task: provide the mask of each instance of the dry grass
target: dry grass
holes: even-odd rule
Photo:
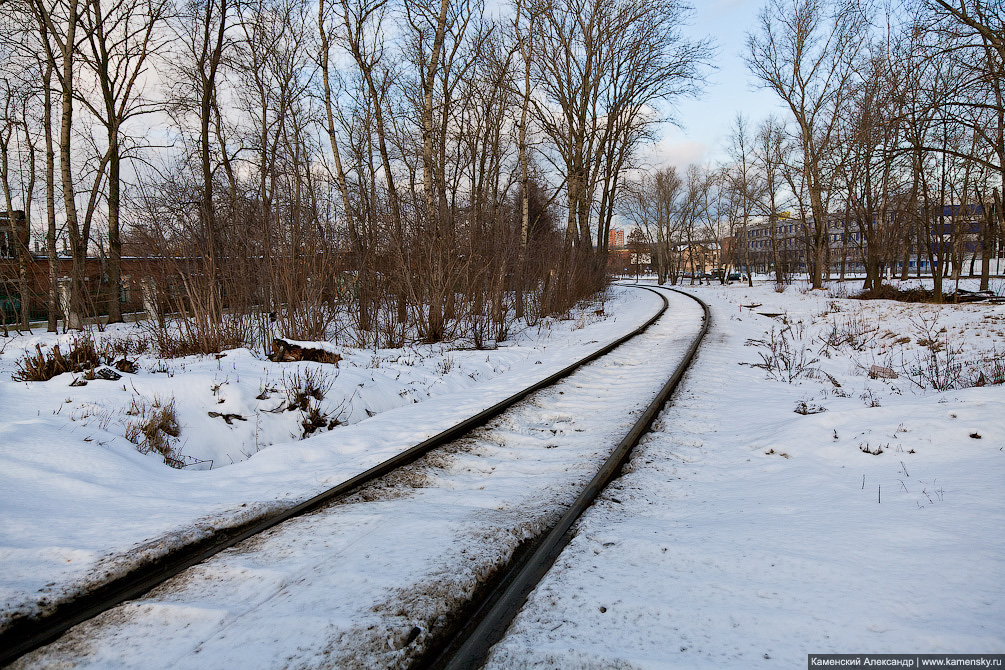
[[[180,437],[181,429],[177,418],[174,398],[165,403],[156,398],[149,406],[145,401],[134,398],[127,414],[138,417],[127,425],[125,435],[126,439],[137,445],[137,450],[143,453],[155,452],[161,455],[167,465],[176,468],[181,468],[186,465],[171,443],[170,438]]]
[[[89,338],[82,338],[71,341],[68,352],[64,354],[58,345],[54,345],[49,353],[44,352],[40,345],[36,345],[34,354],[26,354],[24,358],[17,362],[17,370],[13,375],[13,381],[46,381],[60,374],[68,372],[78,373],[86,371],[93,372],[94,368],[102,364],[101,358],[95,347],[93,340]]]
[[[288,376],[284,374],[283,383],[288,401],[278,409],[284,408],[289,411],[299,410],[301,414],[302,440],[323,428],[332,430],[343,423],[343,417],[348,401],[344,401],[333,408],[324,406],[323,402],[333,386],[338,374],[337,369],[333,372],[321,368],[309,367],[303,370],[299,370]]]
[[[193,355],[207,355],[220,353],[227,350],[246,346],[246,335],[232,320],[229,326],[223,326],[208,332],[185,328],[175,332],[164,329],[157,332],[153,337],[154,347],[161,358],[178,358]]]
[[[40,345],[36,345],[34,353],[26,353],[22,359],[17,362],[17,370],[12,376],[14,381],[42,382],[64,373],[83,373],[86,380],[92,380],[99,376],[108,379],[117,379],[118,375],[109,370],[101,370],[95,373],[96,368],[103,365],[110,365],[120,372],[134,374],[138,369],[137,364],[124,356],[131,348],[126,340],[104,341],[99,349],[91,337],[82,336],[70,342],[66,354],[57,343],[49,352],[44,351]]]
[[[801,377],[810,377],[818,375],[819,371],[814,365],[820,361],[806,344],[806,324],[801,321],[791,322],[785,319],[781,328],[777,329],[773,326],[764,339],[749,339],[745,345],[756,347],[758,355],[761,359],[761,363],[745,363],[752,366],[763,369],[773,378],[790,383]]]

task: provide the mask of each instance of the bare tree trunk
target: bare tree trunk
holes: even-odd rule
[[[535,59],[534,42],[534,33],[537,14],[533,9],[529,11],[526,33],[521,30],[521,13],[524,6],[523,0],[518,0],[516,6],[516,16],[514,22],[523,65],[523,84],[518,135],[518,158],[520,173],[521,208],[520,213],[520,246],[517,267],[516,290],[516,318],[524,318],[524,278],[530,225],[529,154],[527,126],[529,122],[532,90],[531,83],[532,65]]]
[[[60,175],[66,221],[72,257],[71,281],[68,314],[64,314],[64,324],[67,328],[78,330],[83,328],[83,316],[85,307],[84,288],[84,276],[89,230],[81,228],[75,201],[72,158],[73,101],[75,95],[74,78],[74,65],[77,52],[77,30],[80,19],[79,10],[79,0],[67,0],[65,22],[58,27],[51,7],[41,0],[34,0],[31,5],[38,28],[47,63],[57,75],[60,85],[61,106],[59,140]]]
[[[73,69],[78,21],[79,0],[68,0],[69,9],[64,40],[61,45],[62,73],[60,80],[62,87],[62,99],[59,143],[61,184],[72,258],[69,314],[64,314],[65,326],[78,331],[84,328],[83,317],[85,312],[84,277],[89,231],[81,229],[76,207],[71,155],[73,117],[74,75]],[[46,10],[42,9],[43,16],[48,17]],[[40,0],[36,0],[36,5],[42,7]]]
[[[122,279],[121,268],[122,242],[120,232],[120,196],[121,186],[120,161],[117,123],[109,131],[110,152],[108,192],[107,196],[108,216],[108,242],[109,246],[108,271],[109,294],[108,299],[108,323],[118,323],[122,321],[120,296]]]
[[[20,297],[20,308],[17,315],[21,330],[27,330],[30,300],[27,275],[29,258],[27,245],[30,228],[30,203],[35,179],[34,150],[31,151],[30,171],[27,189],[24,194],[26,211],[15,210],[11,185],[10,151],[12,142],[18,143],[17,136],[22,126],[31,147],[26,116],[27,108],[23,91],[11,86],[6,77],[3,81],[2,116],[2,125],[0,125],[0,189],[3,193],[6,217],[11,229],[10,244],[14,251],[17,259],[18,292]],[[19,178],[23,180],[25,175],[19,174]]]
[[[46,247],[49,285],[48,292],[48,308],[47,331],[57,332],[58,298],[57,288],[58,270],[58,256],[56,241],[55,195],[55,152],[52,129],[52,100],[51,91],[53,68],[52,62],[46,62],[43,69],[44,102],[43,117],[43,128],[45,144],[45,160],[46,218],[47,222]]]
[[[27,101],[22,101],[22,127],[24,131],[28,155],[29,172],[24,191],[25,209],[25,233],[22,243],[19,248],[19,275],[22,306],[22,326],[24,330],[29,330],[30,310],[34,302],[28,276],[31,257],[28,245],[30,233],[32,226],[32,204],[37,174],[36,157],[36,150],[29,131]]]
[[[420,74],[420,81],[423,98],[420,119],[422,138],[422,168],[426,223],[435,233],[434,248],[430,250],[433,257],[432,277],[433,289],[428,296],[427,339],[435,342],[442,337],[444,324],[443,279],[446,269],[443,265],[444,228],[447,224],[438,205],[439,197],[436,187],[436,165],[434,155],[434,137],[433,96],[443,46],[450,0],[441,0],[439,13],[434,26],[434,35],[426,66]]]
[[[218,249],[219,245],[214,196],[214,182],[211,155],[212,141],[210,127],[213,116],[213,102],[216,96],[217,76],[222,61],[228,11],[228,0],[219,0],[219,15],[214,38],[213,33],[213,9],[215,0],[205,0],[205,15],[201,27],[202,35],[197,65],[199,100],[199,153],[202,182],[202,191],[200,201],[200,216],[206,241],[205,246],[205,272],[208,294],[205,298],[208,318],[216,324],[222,320],[222,312],[218,297],[219,289]]]
[[[123,158],[123,139],[121,135],[123,124],[129,118],[148,111],[140,98],[141,79],[150,55],[160,47],[154,36],[165,11],[165,0],[113,0],[106,4],[101,0],[86,0],[81,20],[89,50],[81,52],[81,61],[90,68],[96,79],[100,102],[92,102],[85,96],[84,104],[104,127],[106,132],[108,177],[106,202],[108,213],[107,309],[109,323],[121,322],[121,260],[122,246],[120,228],[121,200],[121,165]]]

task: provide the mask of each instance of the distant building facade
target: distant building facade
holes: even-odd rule
[[[708,274],[722,265],[722,246],[718,241],[710,240],[705,240],[686,244],[678,245],[675,251],[679,260],[678,266],[682,273],[698,276],[704,274]]]
[[[738,226],[732,243],[734,264],[739,265],[746,260],[752,272],[773,273],[777,265],[786,274],[806,272],[812,229],[812,219],[809,224],[784,212],[770,219],[760,218],[752,220],[745,228]],[[831,214],[828,220],[827,233],[829,271],[831,276],[864,273],[868,242],[855,218],[841,214]],[[959,259],[963,265],[979,264],[982,252],[980,240],[982,208],[979,204],[966,207],[946,206],[943,210],[943,223],[938,224],[934,241],[924,243],[932,245],[932,251],[944,250],[954,235],[960,240]],[[909,273],[929,274],[932,268],[928,252],[922,242],[913,237],[902,244],[899,253],[891,253],[888,270],[893,274],[901,274],[906,263]],[[1005,269],[1005,244],[999,236],[990,250],[991,274],[1001,274]],[[898,213],[892,212],[888,226],[895,226]],[[969,267],[961,267],[961,273],[966,273]]]
[[[18,253],[18,240],[26,250],[29,240],[29,232],[25,220],[25,213],[20,210],[14,210],[12,219],[7,211],[0,212],[0,258],[9,259],[16,258]]]

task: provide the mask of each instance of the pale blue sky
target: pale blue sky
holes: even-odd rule
[[[682,127],[663,127],[663,138],[652,151],[649,160],[656,168],[671,164],[681,169],[690,163],[714,162],[725,159],[725,147],[737,112],[742,110],[752,127],[772,112],[784,119],[784,111],[780,108],[777,96],[765,90],[756,90],[752,84],[753,78],[745,66],[742,55],[745,49],[746,32],[756,28],[756,16],[766,0],[692,0],[695,5],[694,21],[686,32],[693,37],[710,36],[718,49],[714,63],[718,69],[710,73],[708,86],[699,99],[683,101],[677,106],[676,115]]]

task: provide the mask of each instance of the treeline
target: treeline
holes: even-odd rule
[[[820,287],[843,258],[853,258],[866,268],[865,288],[879,286],[885,268],[899,267],[905,276],[912,262],[935,268],[936,295],[941,297],[943,277],[958,277],[965,265],[966,245],[981,262],[982,288],[987,289],[991,257],[1005,230],[1000,194],[1005,186],[1005,7],[1000,0],[914,0],[884,5],[838,0],[769,0],[748,34],[744,57],[757,83],[776,94],[785,112],[753,124],[739,115],[731,133],[729,164],[712,167],[693,166],[683,175],[671,167],[646,176],[627,192],[625,211],[647,236],[656,270],[670,277],[698,242],[731,239],[732,264],[749,270],[753,261],[745,241],[756,226],[779,282],[788,267],[805,267],[814,287]],[[780,239],[790,225],[794,239]]]
[[[74,260],[68,304],[60,306],[53,288],[49,314],[106,312],[111,323],[120,320],[118,292],[123,254],[173,259],[149,287],[149,298],[182,315],[181,337],[207,352],[235,339],[252,340],[278,325],[287,338],[316,339],[351,332],[360,345],[395,346],[412,337],[431,342],[466,336],[482,347],[504,337],[511,321],[563,310],[605,283],[606,238],[626,173],[675,98],[696,92],[710,47],[679,32],[689,10],[677,0],[519,0],[487,10],[478,0],[9,0],[0,5],[2,42],[2,179],[7,211],[25,209],[29,226],[45,231],[46,256],[55,260],[61,240]],[[104,261],[108,291],[89,306],[84,260],[95,251]],[[18,250],[22,289],[29,248]]]

